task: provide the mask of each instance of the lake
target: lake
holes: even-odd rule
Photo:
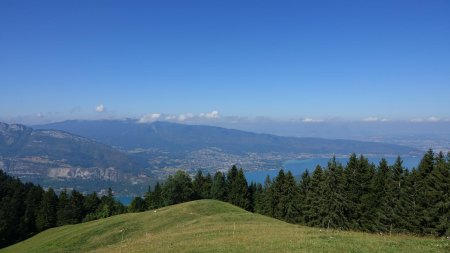
[[[318,165],[325,167],[330,159],[328,158],[310,158],[312,159],[290,160],[285,162],[284,167],[285,172],[291,171],[296,178],[299,178],[304,171],[307,170],[311,173],[315,168]],[[280,170],[263,170],[265,171],[260,171],[244,172],[248,182],[264,183],[266,176],[269,175],[271,179],[275,178],[278,174]],[[418,165],[422,157],[403,157],[403,166],[406,168],[411,169],[418,166]],[[129,205],[134,197],[132,196],[115,196],[116,199],[125,205]],[[344,165],[348,162],[348,158],[336,158],[336,160]],[[378,164],[382,157],[376,158],[369,158],[369,161]],[[390,157],[386,159],[390,165],[394,163],[396,158],[394,157]]]
[[[312,159],[290,160],[285,162],[284,167],[285,172],[291,171],[293,175],[297,178],[301,176],[305,170],[308,170],[311,174],[317,165],[324,167],[328,165],[329,158],[310,158]],[[269,175],[271,179],[277,176],[280,170],[265,170],[263,171],[256,171],[246,172],[245,175],[248,182],[264,183],[266,176]],[[403,166],[406,168],[411,169],[418,166],[418,165],[422,157],[403,157]],[[371,157],[373,158],[368,158],[370,162],[376,163],[377,165],[382,158],[380,157]],[[336,158],[336,160],[344,165],[348,162],[348,158]],[[390,165],[394,163],[397,157],[388,157],[386,159]]]

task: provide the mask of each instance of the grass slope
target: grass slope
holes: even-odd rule
[[[27,240],[1,250],[2,253],[13,252],[43,252],[47,253],[56,252],[409,252],[450,252],[450,241],[445,239],[424,238],[402,235],[389,236],[352,232],[330,231],[289,224],[278,220],[245,211],[230,204],[212,200],[200,200],[172,206],[142,213],[126,214],[81,224],[64,226],[47,230]]]

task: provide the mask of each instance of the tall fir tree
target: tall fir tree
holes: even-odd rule
[[[325,175],[323,187],[324,188],[323,211],[322,223],[326,228],[341,229],[347,229],[347,219],[346,214],[348,211],[348,202],[345,195],[345,185],[344,170],[341,164],[336,161],[336,157],[334,156],[328,163],[327,167],[327,171]]]
[[[307,193],[306,198],[304,205],[304,220],[307,225],[314,226],[324,226],[323,221],[325,207],[324,209],[324,184],[323,184],[325,177],[324,171],[320,165],[317,165],[311,177],[310,184],[310,189]]]
[[[250,209],[248,186],[247,182],[245,178],[243,170],[241,169],[238,170],[236,166],[233,166],[230,170],[227,175],[226,188],[228,192],[228,202],[245,209],[248,210]]]
[[[224,201],[226,201],[227,198],[226,183],[225,175],[220,171],[217,171],[214,176],[211,188],[211,198],[214,199]]]
[[[45,192],[44,191],[43,196],[39,211],[38,212],[36,220],[36,224],[38,231],[42,231],[49,228],[56,226],[57,220],[56,213],[57,209],[56,209],[58,201],[58,197],[57,196],[52,188],[50,188]]]

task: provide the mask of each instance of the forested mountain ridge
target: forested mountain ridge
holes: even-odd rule
[[[96,179],[119,180],[122,173],[130,173],[133,168],[138,168],[143,165],[130,158],[128,154],[117,150],[107,145],[79,136],[64,131],[43,129],[35,130],[24,125],[0,123],[0,169],[12,174],[19,175],[27,175],[37,177],[42,177],[69,178],[78,177],[88,179]]]
[[[179,124],[159,121],[151,123],[138,123],[137,120],[129,119],[127,120],[73,120],[37,126],[35,128],[56,129],[66,131],[90,138],[113,146],[117,146],[128,149],[141,148],[148,149],[150,148],[176,152],[187,152],[212,147],[221,149],[223,152],[236,154],[245,153],[263,153],[267,152],[288,153],[333,154],[348,154],[354,152],[366,154],[394,154],[398,155],[423,154],[420,150],[404,146],[382,143],[347,140],[338,140],[315,138],[284,137],[267,134],[261,134],[212,126]]]

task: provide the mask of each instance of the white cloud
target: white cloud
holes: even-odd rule
[[[436,122],[440,121],[440,119],[436,117],[433,116],[426,119],[428,120],[425,121],[432,122]]]
[[[95,111],[101,113],[105,112],[105,108],[103,104],[99,104],[101,105],[96,106]]]
[[[185,120],[193,118],[195,116],[191,113],[186,113],[188,114],[180,114],[178,117],[178,121],[185,121]]]
[[[301,121],[305,123],[313,123],[324,122],[322,121],[324,120],[320,119],[305,118]]]
[[[165,120],[172,121],[177,119],[177,116],[173,115],[169,115],[165,117]]]
[[[199,116],[201,118],[211,119],[215,119],[219,118],[219,112],[217,110],[213,110],[215,111],[204,113],[200,113]]]
[[[424,119],[425,118],[414,118],[409,121],[411,122],[440,122],[441,120],[440,118],[433,116],[429,117]]]
[[[138,121],[138,123],[148,123],[156,121],[161,117],[161,114],[157,113],[153,113],[151,114],[143,115]]]
[[[364,118],[363,121],[366,122],[375,122],[379,121],[379,118],[377,117],[366,117],[368,118]]]
[[[391,120],[387,118],[384,118],[379,121],[383,122],[387,122],[391,121]]]

